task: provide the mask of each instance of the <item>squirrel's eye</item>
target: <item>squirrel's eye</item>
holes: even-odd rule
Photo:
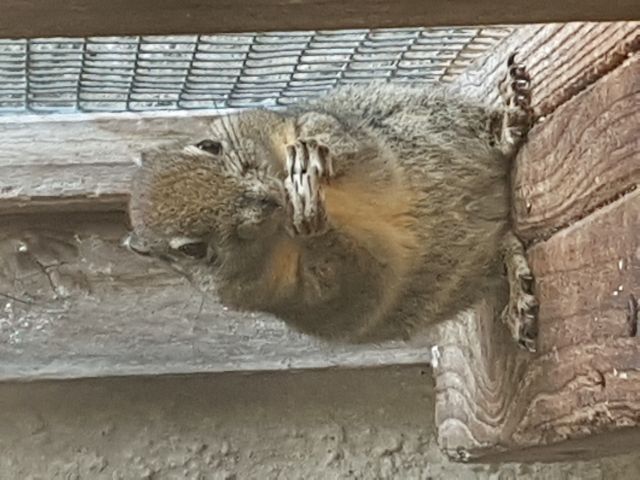
[[[186,255],[190,257],[199,259],[204,258],[207,254],[207,244],[204,242],[198,242],[196,243],[188,243],[181,246],[176,249]]]
[[[216,141],[207,139],[200,142],[196,144],[196,147],[211,154],[215,155],[219,155],[222,151],[222,144]]]

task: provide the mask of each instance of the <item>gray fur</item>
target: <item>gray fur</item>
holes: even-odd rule
[[[503,296],[508,288],[501,257],[503,240],[510,231],[509,170],[516,146],[502,141],[504,111],[472,102],[440,86],[414,87],[386,84],[340,87],[320,99],[279,112],[248,111],[212,122],[212,138],[223,143],[223,152],[219,157],[178,146],[155,155],[161,159],[143,165],[135,182],[131,208],[135,236],[157,246],[150,254],[170,254],[172,261],[210,289],[213,284],[222,301],[234,308],[271,312],[299,330],[324,338],[357,342],[409,337],[418,328],[445,320],[468,307],[482,295]],[[285,145],[296,139],[312,139],[329,148],[335,175],[324,188],[327,195],[333,190],[348,200],[353,187],[381,200],[380,212],[397,197],[403,217],[396,222],[405,233],[376,236],[397,219],[388,213],[386,219],[354,219],[354,231],[328,203],[326,230],[302,236],[292,233],[289,200],[281,185],[287,174],[282,158]],[[181,257],[166,246],[172,237],[198,238],[208,243],[210,256],[198,261]],[[270,281],[280,275],[276,252],[283,245],[300,254],[295,263],[295,283]],[[183,175],[184,187],[169,186],[177,168],[201,172],[198,181]],[[394,239],[412,238],[406,245],[392,245]],[[375,208],[365,213],[375,218]],[[154,204],[150,197],[164,199]]]

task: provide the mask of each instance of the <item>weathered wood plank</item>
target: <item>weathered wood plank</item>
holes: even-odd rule
[[[640,446],[640,414],[640,338],[631,336],[637,326],[629,311],[629,294],[640,290],[640,192],[631,190],[638,184],[640,163],[638,136],[639,61],[636,54],[584,91],[563,104],[563,95],[548,95],[545,89],[536,107],[544,109],[549,97],[561,105],[546,121],[537,125],[517,160],[514,175],[515,215],[519,233],[529,239],[565,228],[530,249],[529,254],[540,304],[538,354],[529,358],[505,345],[505,334],[492,323],[492,315],[480,315],[473,321],[444,325],[438,365],[434,364],[437,390],[436,416],[441,447],[453,458],[483,462],[553,460],[587,458],[636,449]],[[479,345],[468,339],[479,339]]]
[[[504,59],[515,50],[519,51],[519,60],[526,64],[532,80],[533,106],[538,116],[546,116],[562,104],[617,67],[632,53],[640,50],[640,21],[629,22],[577,23],[542,25],[533,25],[519,28],[497,45],[490,54],[485,56],[454,81],[454,85],[471,95],[496,104],[500,102],[497,86],[504,76]]]
[[[619,447],[618,436],[629,442],[626,449],[637,449],[640,444],[640,435],[631,435],[624,429],[640,425],[640,337],[634,336],[628,309],[629,293],[640,291],[640,192],[636,191],[616,201],[534,247],[530,252],[532,268],[537,282],[537,293],[541,304],[539,316],[539,355],[528,357],[510,347],[503,328],[494,324],[491,315],[486,313],[475,318],[443,325],[441,339],[436,347],[438,360],[434,365],[436,380],[436,418],[440,445],[451,456],[460,460],[493,461],[548,461],[572,458],[586,458],[615,453],[610,447],[611,442]]]
[[[567,225],[640,184],[640,63],[640,54],[635,54],[620,67],[555,111],[553,115],[532,130],[528,142],[518,155],[514,176],[514,205],[517,231],[521,237],[529,240],[547,236],[554,231]]]
[[[511,0],[457,0],[453,2],[445,0],[400,0],[393,2],[382,0],[348,0],[253,0],[249,2],[235,2],[231,0],[134,0],[112,0],[108,2],[97,0],[5,0],[0,17],[0,29],[5,37],[83,36],[118,35],[242,32],[286,30],[303,30],[451,25],[469,25],[556,22],[629,20],[640,18],[640,5],[634,0],[621,0],[611,3],[594,0],[565,2],[561,5],[542,0],[515,1]]]
[[[518,421],[510,435],[513,442],[523,448],[528,448],[556,443],[569,439],[587,438],[591,436],[625,427],[637,427],[640,422],[640,343],[637,338],[617,338],[604,341],[594,341],[568,347],[543,355],[530,365],[520,385],[518,408],[514,408],[514,414]],[[598,450],[581,452],[581,458],[594,457]]]
[[[450,321],[440,327],[437,344],[433,346],[433,367],[436,387],[435,416],[438,443],[443,451],[451,458],[457,461],[481,461],[488,455],[499,453],[507,448],[502,441],[503,434],[508,428],[510,406],[519,402],[518,383],[525,373],[529,357],[523,352],[517,350],[507,333],[506,328],[495,320],[497,313],[495,307],[482,302],[470,313],[454,321]]]
[[[204,297],[183,278],[161,263],[135,256],[118,245],[126,231],[124,214],[90,213],[92,214],[4,217],[0,231],[0,380],[89,377],[118,375],[270,370],[422,363],[429,361],[429,349],[397,343],[370,347],[330,346],[290,331],[284,324],[268,316],[228,311],[212,299]]]
[[[504,331],[494,327],[490,315],[479,315],[474,322],[444,325],[439,363],[435,368],[437,391],[436,418],[440,444],[451,456],[462,460],[497,461],[548,461],[617,453],[640,446],[640,436],[625,429],[640,424],[640,339],[630,337],[635,327],[629,314],[629,294],[640,290],[640,192],[631,190],[638,182],[639,169],[638,121],[638,56],[632,56],[621,66],[560,107],[547,120],[536,127],[517,160],[515,173],[516,221],[521,234],[530,239],[576,222],[528,251],[540,302],[538,357],[527,358],[505,345]],[[479,346],[469,339],[482,338]]]
[[[599,210],[597,215],[590,216],[563,230],[546,241],[537,244],[528,251],[531,267],[535,273],[537,293],[540,302],[538,350],[542,352],[588,341],[629,336],[632,328],[628,320],[628,303],[630,293],[640,297],[640,192],[636,191],[624,197],[623,201],[614,203]]]

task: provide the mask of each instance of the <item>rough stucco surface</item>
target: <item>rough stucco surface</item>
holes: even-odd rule
[[[433,389],[430,373],[415,366],[362,371],[320,371],[293,373],[150,378],[129,378],[0,385],[0,479],[40,480],[197,479],[421,479],[489,480],[530,479],[623,480],[640,478],[640,454],[576,464],[477,466],[453,464],[445,460],[435,445],[433,426]]]

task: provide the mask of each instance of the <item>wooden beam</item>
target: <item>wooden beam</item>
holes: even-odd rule
[[[529,357],[511,348],[501,325],[496,325],[487,307],[482,315],[444,325],[440,342],[435,348],[439,362],[434,362],[436,381],[436,420],[440,445],[453,458],[464,461],[549,461],[594,458],[601,455],[637,450],[640,439],[640,339],[635,333],[638,319],[630,319],[628,294],[640,292],[640,192],[636,191],[607,206],[534,247],[530,253],[540,303],[539,324],[539,356]],[[621,446],[620,437],[624,437],[629,444]],[[628,432],[626,427],[636,427],[635,433]]]
[[[638,186],[640,181],[640,54],[636,53],[619,68],[560,108],[531,132],[528,142],[519,154],[514,175],[514,204],[517,231],[521,237],[530,240],[545,237]]]
[[[606,74],[593,84],[589,75],[581,76],[585,88],[568,100],[575,90],[572,86],[555,90],[538,89],[543,94],[536,107],[555,111],[535,127],[517,160],[514,174],[515,222],[520,234],[537,242],[527,251],[536,282],[536,293],[540,302],[538,355],[529,357],[510,347],[503,328],[494,322],[495,313],[487,305],[477,309],[475,317],[444,325],[435,367],[436,383],[436,417],[440,445],[453,458],[464,461],[548,461],[586,458],[635,450],[640,446],[640,345],[636,300],[640,291],[640,191],[635,189],[640,181],[640,146],[638,140],[640,93],[640,54],[634,52],[636,42],[624,42],[627,53],[612,72],[607,61],[620,53],[620,44],[613,45],[615,55],[587,56],[580,62]],[[550,62],[540,56],[537,69],[548,72]],[[483,80],[475,84],[479,90],[490,87]],[[532,40],[526,43],[527,51],[541,42]],[[568,38],[558,30],[552,37]],[[568,64],[566,69],[582,70]]]
[[[0,137],[2,141],[0,152],[0,213],[51,210],[96,210],[123,209],[126,202],[129,182],[134,160],[141,149],[167,142],[196,141],[206,136],[211,112],[180,114],[147,115],[124,114],[94,116],[90,115],[66,116],[26,120],[22,117],[0,117]],[[640,22],[600,23],[521,27],[503,41],[496,51],[481,60],[452,84],[454,88],[498,102],[497,85],[509,52],[519,48],[532,70],[537,110],[548,113],[576,92],[584,90],[598,78],[613,69],[640,47]]]
[[[126,233],[125,214],[95,213],[89,214],[3,217],[0,232],[0,381],[132,375],[149,375],[205,372],[248,371],[343,367],[366,367],[387,365],[427,363],[429,356],[429,348],[398,343],[369,347],[330,346],[293,332],[281,322],[269,316],[228,311],[213,299],[204,297],[182,277],[161,263],[133,255],[118,244]]]
[[[518,401],[517,385],[526,370],[528,359],[526,353],[517,350],[505,327],[494,320],[499,314],[499,309],[483,302],[458,319],[450,321],[440,327],[437,344],[433,346],[433,368],[436,388],[435,411],[435,423],[437,427],[437,440],[442,450],[454,461],[473,462],[481,461],[488,455],[496,454],[510,447],[502,444],[503,433],[508,427],[508,409]]]
[[[249,2],[236,2],[232,0],[113,0],[106,2],[99,0],[5,0],[0,15],[0,29],[4,37],[35,37],[56,36],[67,37],[113,35],[209,34],[227,32],[239,32],[365,28],[504,24],[585,21],[633,20],[640,17],[640,5],[634,0],[622,0],[606,3],[599,0],[567,1],[560,4],[546,0],[456,0],[452,2],[448,0],[400,0],[392,2],[384,0],[253,0]]]
[[[632,336],[636,325],[630,323],[628,307],[629,295],[640,296],[640,192],[636,191],[617,202],[599,210],[597,215],[590,216],[557,233],[548,240],[536,244],[528,252],[531,267],[535,273],[537,294],[540,300],[538,351],[544,353],[585,342]]]

